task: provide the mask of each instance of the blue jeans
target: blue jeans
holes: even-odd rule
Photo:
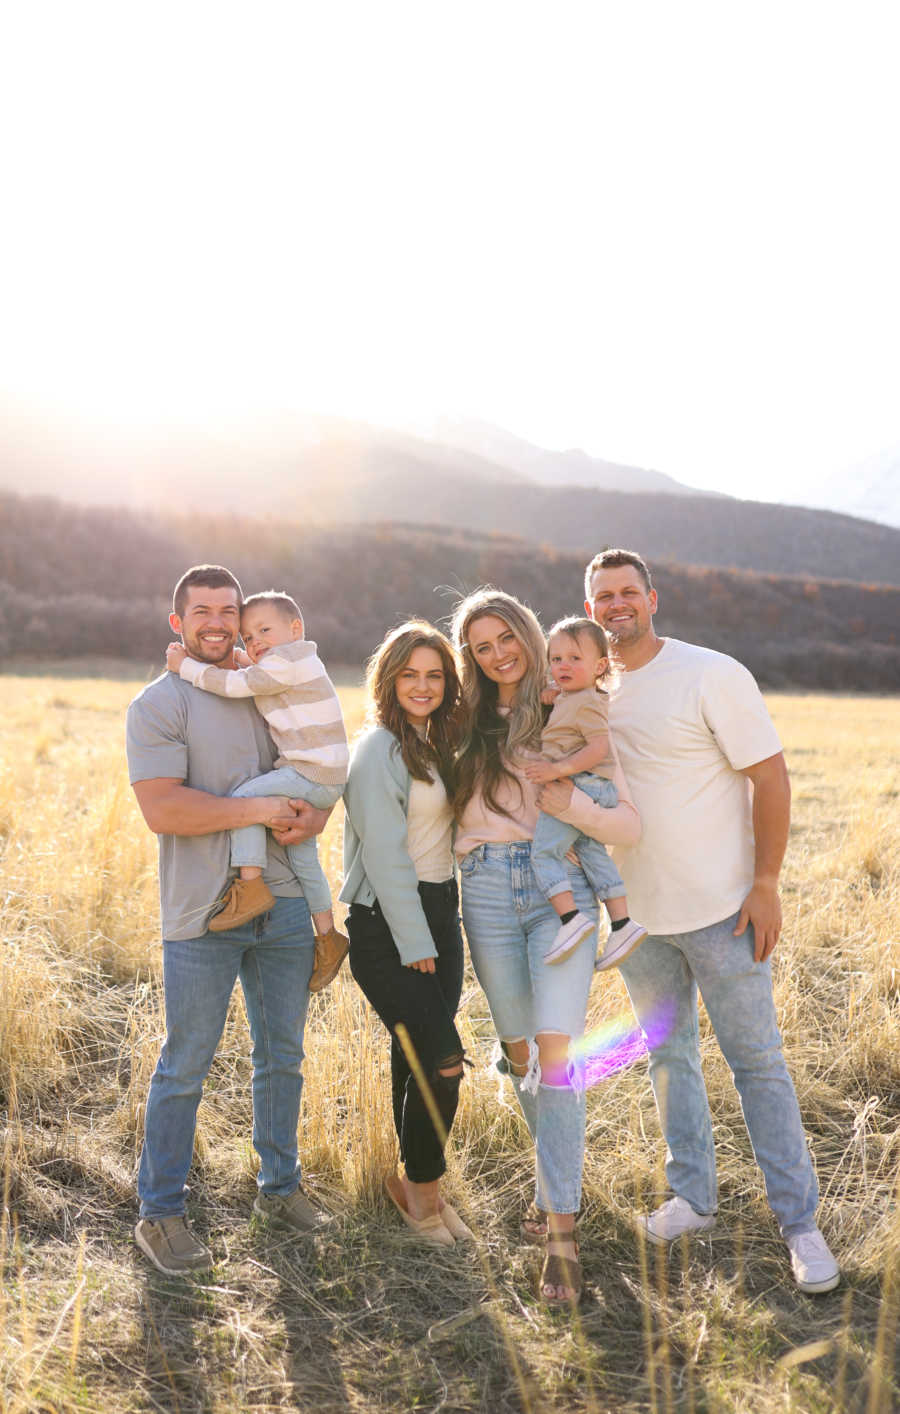
[[[233,796],[242,798],[253,797],[282,796],[301,799],[319,809],[328,809],[336,803],[343,791],[343,786],[321,785],[310,781],[293,767],[284,766],[247,781],[233,791]],[[285,850],[291,869],[301,886],[311,914],[331,910],[331,890],[318,858],[317,840],[314,836],[302,843],[286,846]],[[266,866],[266,826],[252,825],[231,831],[231,863],[234,868]]]
[[[538,888],[530,863],[531,842],[476,846],[460,863],[463,920],[475,972],[486,995],[500,1043],[528,1039],[531,1050],[529,1072],[515,1090],[535,1146],[536,1164],[535,1200],[542,1209],[563,1215],[579,1211],[585,1134],[585,1095],[572,1066],[566,1083],[549,1084],[542,1079],[533,1038],[542,1033],[558,1033],[575,1039],[583,1033],[595,950],[583,945],[559,966],[547,967],[543,959],[558,929],[559,919]],[[580,910],[596,921],[597,905],[580,870],[570,866],[569,883]],[[499,1067],[508,1074],[508,1064],[504,1058]]]
[[[595,897],[605,899],[625,896],[626,890],[621,877],[604,846],[580,832],[577,828],[542,812],[539,816],[532,849],[532,867],[540,888],[547,899],[569,888],[565,856],[573,848]],[[618,791],[611,780],[583,771],[572,778],[572,783],[605,809],[618,805]]]
[[[150,1085],[145,1115],[145,1133],[138,1178],[141,1217],[157,1217],[184,1214],[185,1185],[193,1151],[197,1111],[202,1089],[223,1030],[235,980],[240,977],[252,1038],[253,1143],[261,1163],[257,1183],[265,1194],[287,1196],[300,1184],[297,1137],[302,1080],[303,1036],[315,943],[305,900],[279,897],[270,911],[234,931],[163,943],[166,1039]]]
[[[661,1008],[673,1008],[667,1037],[649,1051],[650,1078],[667,1147],[666,1176],[671,1189],[702,1215],[716,1212],[717,1188],[712,1126],[700,1061],[697,1004],[698,987],[717,1040],[733,1075],[755,1157],[763,1173],[767,1196],[784,1238],[814,1229],[818,1189],[794,1089],[784,1061],[773,1001],[770,962],[755,963],[752,926],[740,937],[733,937],[736,915],[706,928],[667,937],[651,936],[620,966],[641,1029],[651,1032]]]

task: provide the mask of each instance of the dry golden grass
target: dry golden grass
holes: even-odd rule
[[[276,1238],[248,1220],[254,1184],[246,1026],[237,996],[200,1113],[190,1214],[221,1260],[209,1282],[166,1281],[132,1249],[133,1181],[146,1089],[162,1035],[154,841],[139,817],[123,771],[123,714],[135,681],[31,676],[4,678],[0,800],[3,882],[0,897],[0,1086],[4,1199],[0,1239],[0,1410],[436,1410],[864,1411],[883,1414],[900,1406],[896,1352],[900,1268],[900,958],[897,953],[900,701],[781,695],[770,699],[794,775],[795,823],[785,878],[786,927],[775,980],[786,1049],[820,1173],[823,1227],[841,1258],[846,1281],[836,1293],[813,1300],[796,1293],[751,1153],[728,1072],[708,1032],[703,1041],[720,1168],[722,1217],[710,1238],[661,1256],[636,1245],[629,1214],[661,1189],[661,1143],[643,1063],[591,1092],[582,1249],[591,1292],[574,1325],[545,1313],[532,1297],[537,1256],[517,1243],[518,1213],[532,1164],[520,1119],[486,1069],[490,1035],[485,1003],[469,974],[461,1016],[467,1045],[479,1064],[467,1079],[453,1142],[451,1189],[481,1238],[477,1260],[459,1250],[435,1255],[408,1245],[379,1197],[380,1178],[393,1159],[384,1037],[346,971],[310,1008],[301,1151],[310,1185],[339,1216],[330,1234],[305,1243]],[[627,1009],[623,987],[617,976],[594,984],[592,1024]],[[334,882],[340,874],[338,821],[323,837],[323,859]],[[358,690],[343,691],[351,727],[362,709]]]

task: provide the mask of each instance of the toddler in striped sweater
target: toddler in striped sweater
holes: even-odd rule
[[[233,794],[239,797],[283,796],[302,799],[322,810],[335,805],[346,783],[350,755],[338,697],[312,642],[305,641],[302,614],[295,601],[285,593],[268,591],[250,596],[241,607],[241,632],[247,651],[234,650],[238,669],[225,669],[190,658],[181,643],[172,643],[167,650],[167,666],[196,687],[228,697],[251,697],[266,722],[279,754],[273,771],[245,782]],[[259,824],[231,831],[231,864],[239,872],[225,896],[222,909],[209,921],[209,932],[229,932],[268,910],[275,899],[261,876],[266,863],[266,830]],[[334,928],[330,887],[319,862],[315,837],[285,848],[289,863],[304,892],[316,932],[316,962],[309,990],[317,990],[333,978],[347,950],[347,939]]]

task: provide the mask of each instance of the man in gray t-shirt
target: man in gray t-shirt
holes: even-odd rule
[[[146,823],[159,836],[159,866],[167,1035],[148,1095],[139,1177],[140,1217],[134,1240],[157,1268],[169,1275],[210,1268],[213,1257],[185,1223],[185,1184],[193,1150],[197,1105],[223,1029],[235,980],[241,981],[253,1043],[253,1142],[261,1162],[254,1211],[279,1225],[306,1232],[327,1221],[302,1192],[297,1148],[303,1035],[315,943],[307,906],[281,847],[321,832],[328,814],[304,803],[279,797],[230,799],[230,792],[245,781],[272,769],[276,754],[264,723],[250,699],[225,699],[196,688],[169,672],[145,688],[132,702],[127,717],[127,750],[130,779]],[[193,658],[229,668],[239,631],[241,588],[230,572],[216,565],[189,569],[176,587],[170,624]],[[282,844],[270,839],[265,880],[276,899],[271,911],[232,932],[209,934],[206,926],[230,879],[229,829],[259,823],[276,831]]]

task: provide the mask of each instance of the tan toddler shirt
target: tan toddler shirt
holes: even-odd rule
[[[555,761],[579,751],[593,738],[599,735],[609,735],[608,717],[609,697],[605,691],[591,688],[568,693],[560,693],[555,702],[541,736],[542,754]],[[593,774],[608,774],[615,764],[609,748],[606,758],[591,768]]]

